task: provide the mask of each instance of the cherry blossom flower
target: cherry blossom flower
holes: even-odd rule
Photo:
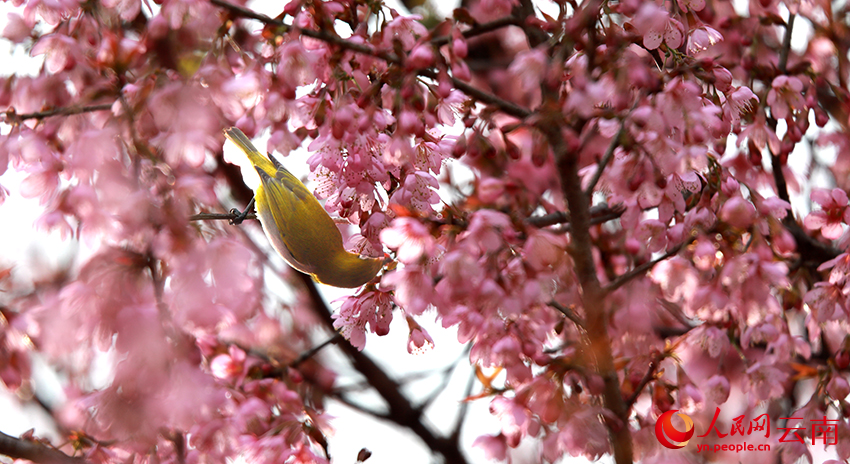
[[[779,119],[785,119],[795,112],[805,108],[805,101],[802,94],[803,88],[803,83],[796,77],[792,76],[780,75],[773,80],[770,91],[767,96],[767,103],[770,107],[774,118]]]
[[[383,28],[383,44],[387,49],[392,49],[394,40],[398,40],[405,50],[411,50],[419,39],[428,35],[428,31],[420,21],[423,17],[416,15],[404,16],[398,15]]]
[[[663,43],[672,48],[677,48],[682,44],[684,28],[678,20],[671,18],[667,10],[651,2],[642,5],[636,14],[633,21],[635,26],[643,37],[643,43],[646,48],[651,50],[657,48]]]
[[[836,188],[831,191],[824,189],[813,189],[811,196],[813,201],[819,204],[823,209],[811,212],[805,219],[804,223],[807,228],[811,230],[820,230],[822,235],[826,238],[831,239],[835,239],[839,238],[843,230],[844,225],[850,221],[850,209],[847,208],[848,204],[848,197],[846,192],[841,189]]]
[[[708,26],[703,26],[692,30],[688,37],[687,44],[687,49],[689,54],[696,56],[700,53],[709,50],[710,47],[723,40],[723,36],[716,30]],[[704,2],[699,0],[702,4],[704,7]]]
[[[407,319],[410,331],[407,346],[408,353],[415,354],[421,354],[433,348],[434,344],[433,340],[426,330],[419,325],[413,318],[409,317]]]

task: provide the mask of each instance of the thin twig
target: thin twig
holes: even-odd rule
[[[573,311],[571,309],[564,306],[559,303],[554,301],[549,301],[548,305],[556,309],[577,325],[579,328],[584,329],[585,321]]]
[[[186,444],[185,435],[180,431],[174,431],[168,438],[174,445],[174,450],[177,460],[178,464],[186,464]]]
[[[569,223],[570,218],[568,213],[563,211],[556,211],[556,212],[547,214],[542,216],[534,216],[525,219],[524,223],[540,228],[560,224],[564,224]]]
[[[791,40],[796,14],[791,13],[787,22],[785,30],[785,34],[783,40],[783,44],[780,53],[778,64],[778,68],[783,75],[787,70],[787,62],[791,46]]]
[[[662,361],[668,357],[672,356],[677,347],[683,343],[691,332],[696,326],[690,326],[689,329],[679,336],[661,352],[655,353],[650,361],[649,368],[632,393],[627,400],[627,405],[630,409],[637,400],[641,393],[648,383],[655,378],[658,369]]]
[[[801,255],[801,262],[816,268],[821,263],[839,256],[841,251],[827,244],[822,243],[808,234],[794,218],[790,210],[781,223],[794,238],[797,252]],[[767,148],[771,161],[772,173],[776,187],[778,198],[790,203],[790,198],[780,156]],[[787,22],[778,64],[779,70],[784,74],[787,70],[787,61],[791,45],[791,38],[796,15],[791,13]],[[771,130],[776,131],[777,121],[771,117],[767,122]]]
[[[304,352],[300,355],[293,362],[289,363],[289,367],[295,368],[307,360],[311,358],[320,351],[331,344],[335,344],[343,340],[344,338],[341,333],[337,332],[331,337],[325,341],[318,345]]]
[[[456,443],[460,442],[459,441],[461,430],[466,420],[470,402],[468,401],[462,401],[460,407],[454,427],[452,428],[452,432],[448,437]],[[474,367],[470,372],[464,394],[464,398],[468,398],[471,396],[477,377]],[[471,345],[468,345],[466,351],[470,351]]]
[[[626,401],[626,404],[629,409],[633,406],[642,391],[651,380],[655,378],[655,374],[661,362],[665,357],[663,353],[656,353],[650,361],[649,367],[647,371]]]
[[[640,101],[638,97],[627,115],[621,119],[618,130],[612,138],[610,143],[605,153],[598,163],[597,168],[592,177],[585,191],[585,195],[589,197],[593,192],[593,190],[599,181],[606,167],[613,157],[614,152],[619,145],[620,147],[620,139],[625,135],[625,124],[627,119],[637,106]]]
[[[684,247],[690,244],[697,238],[694,234],[689,239],[669,250],[661,256],[653,260],[637,266],[633,269],[618,277],[606,286],[603,289],[604,294],[609,294],[650,269],[658,263],[676,254]]]
[[[460,358],[452,363],[444,367],[439,373],[441,376],[440,384],[423,400],[416,407],[423,410],[427,408],[446,388],[451,378],[452,373],[459,364]],[[461,356],[462,359],[465,356]]]
[[[618,218],[625,212],[625,207],[621,204],[610,206],[606,204],[600,204],[590,208],[591,219],[590,224],[594,225]],[[560,224],[568,224],[570,220],[569,213],[560,211],[540,216],[536,216],[525,219],[525,223],[539,228]]]
[[[519,18],[512,16],[507,16],[488,22],[474,25],[473,27],[462,32],[462,36],[465,38],[469,38],[484,34],[504,27],[519,24]],[[443,35],[430,40],[431,44],[437,47],[447,44],[452,40],[452,35]]]
[[[8,121],[14,121],[21,122],[30,119],[42,119],[54,116],[66,116],[80,114],[89,112],[104,111],[111,110],[113,103],[101,104],[85,106],[73,106],[56,108],[49,110],[31,113],[17,114],[11,109],[5,113]]]
[[[197,213],[189,217],[189,221],[214,220],[233,220],[240,215],[236,213]],[[244,217],[246,219],[257,219],[256,213],[250,213]]]
[[[332,397],[346,406],[356,411],[373,417],[377,419],[393,422],[387,413],[374,409],[350,399],[346,393],[334,390],[330,393]]]
[[[496,107],[503,112],[507,114],[518,118],[523,119],[531,115],[531,111],[518,105],[498,97],[494,94],[488,93],[454,77],[450,77],[453,85],[467,95],[483,103],[486,103]],[[430,72],[422,71],[418,74],[429,78],[436,79],[436,73]]]

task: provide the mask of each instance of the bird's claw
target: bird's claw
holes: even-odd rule
[[[229,221],[229,225],[238,225],[242,223],[246,219],[248,212],[248,208],[243,212],[235,208],[230,209],[230,213],[236,216]]]

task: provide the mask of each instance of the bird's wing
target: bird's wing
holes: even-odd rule
[[[258,170],[268,205],[268,214],[273,221],[284,245],[295,263],[290,263],[298,269],[313,273],[332,259],[336,253],[344,251],[341,233],[323,207],[302,183],[285,169],[280,168],[274,178],[259,169]]]

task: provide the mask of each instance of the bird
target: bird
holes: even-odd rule
[[[275,159],[261,154],[242,131],[234,126],[224,130],[225,137],[236,145],[247,156],[262,181],[254,190],[255,196],[246,209],[234,222],[244,218],[253,203],[264,232],[272,246],[291,267],[310,276],[319,283],[342,288],[357,288],[371,281],[383,267],[384,258],[363,258],[344,249],[342,236],[334,221],[307,187]]]

